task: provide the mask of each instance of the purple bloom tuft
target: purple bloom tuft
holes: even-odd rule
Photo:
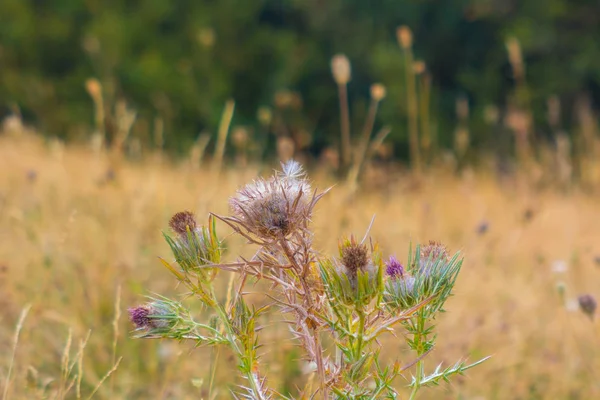
[[[404,268],[400,262],[395,257],[391,256],[385,265],[386,265],[386,274],[392,278],[396,279],[401,278],[403,277],[405,272]]]
[[[137,329],[142,329],[151,327],[152,323],[150,316],[151,311],[150,307],[144,305],[128,309],[129,314],[131,322],[134,324]]]
[[[582,312],[592,319],[594,318],[594,315],[597,308],[597,301],[591,294],[585,294],[578,297],[579,306]]]

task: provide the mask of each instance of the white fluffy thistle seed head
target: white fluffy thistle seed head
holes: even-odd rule
[[[235,197],[230,199],[230,206],[234,215],[248,231],[265,240],[281,239],[286,237],[295,231],[305,228],[308,224],[312,215],[312,210],[315,202],[311,186],[302,167],[298,162],[291,160],[282,164],[282,171],[277,173],[268,179],[259,179],[247,185],[238,191]]]

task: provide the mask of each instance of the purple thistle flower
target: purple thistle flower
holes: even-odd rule
[[[402,278],[404,275],[405,271],[403,266],[395,257],[391,256],[387,262],[385,263],[386,269],[386,274],[392,278],[395,279]]]
[[[176,305],[168,301],[157,300],[149,303],[128,309],[131,322],[135,325],[135,328],[139,330],[144,329],[150,330],[159,329],[165,329],[174,326],[177,322],[178,310]]]
[[[579,306],[582,312],[592,319],[594,318],[594,315],[597,308],[597,300],[591,295],[589,294],[579,295],[578,300]]]
[[[141,306],[134,307],[128,309],[129,314],[131,322],[135,325],[136,329],[142,329],[149,328],[153,325],[150,317],[151,309],[148,305],[143,305]]]

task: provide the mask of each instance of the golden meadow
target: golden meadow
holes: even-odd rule
[[[0,306],[0,381],[3,399],[128,399],[137,398],[182,399],[208,398],[209,381],[214,380],[213,398],[230,398],[229,388],[240,383],[235,376],[235,360],[224,350],[216,358],[212,349],[196,349],[185,343],[132,339],[126,308],[144,301],[144,296],[155,293],[176,296],[183,293],[157,258],[171,256],[161,234],[173,212],[192,209],[201,220],[210,212],[228,214],[228,200],[238,187],[261,174],[268,174],[276,165],[227,166],[220,173],[185,161],[173,162],[158,153],[148,154],[137,161],[115,161],[111,155],[84,145],[65,145],[24,131],[0,135]],[[455,291],[439,321],[439,343],[427,360],[450,363],[466,355],[473,361],[489,354],[493,358],[446,386],[422,391],[421,399],[590,399],[600,396],[600,325],[579,310],[576,297],[587,292],[597,297],[600,271],[600,204],[597,193],[572,185],[538,185],[518,174],[500,178],[485,167],[455,175],[442,167],[426,172],[418,179],[400,172],[385,174],[385,185],[350,190],[345,182],[336,182],[323,166],[308,165],[310,178],[322,189],[334,184],[333,190],[319,203],[314,220],[317,248],[334,254],[339,236],[352,233],[362,236],[375,214],[371,233],[388,255],[406,259],[409,242],[443,241],[451,250],[461,250],[466,258]],[[279,313],[270,313],[264,322],[262,359],[271,386],[282,391],[300,386],[308,379],[299,349],[295,346]],[[403,339],[390,337],[381,344],[386,358],[404,363]],[[233,238],[227,242],[227,258],[251,254],[241,241]],[[269,303],[258,284],[248,298],[256,305]],[[220,224],[220,236],[227,240],[231,230]],[[220,285],[228,283],[223,272]]]

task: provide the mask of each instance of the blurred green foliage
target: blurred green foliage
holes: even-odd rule
[[[458,96],[466,96],[471,107],[470,120],[473,144],[484,144],[494,132],[484,123],[485,106],[494,105],[502,112],[515,84],[505,45],[506,38],[516,36],[522,47],[530,105],[534,115],[536,135],[547,136],[546,100],[556,94],[562,101],[565,128],[570,127],[573,101],[582,94],[590,94],[597,104],[600,96],[600,2],[593,0],[456,0],[451,2],[431,0],[254,0],[165,1],[161,0],[1,0],[0,5],[0,117],[16,109],[46,133],[67,138],[83,138],[93,130],[94,108],[84,84],[87,78],[96,77],[101,81],[108,109],[122,98],[139,113],[132,134],[149,143],[155,118],[163,119],[167,149],[183,150],[204,130],[215,133],[225,101],[231,97],[237,102],[233,124],[249,126],[258,135],[257,109],[263,105],[275,107],[275,93],[285,89],[299,93],[303,105],[282,115],[288,130],[300,129],[312,133],[312,151],[339,141],[339,119],[336,87],[330,74],[330,58],[337,53],[346,53],[352,64],[352,80],[349,87],[353,132],[357,135],[366,114],[370,83],[381,82],[388,88],[388,96],[382,103],[376,126],[391,125],[391,138],[403,157],[407,150],[405,87],[402,53],[394,36],[398,25],[408,25],[414,32],[414,55],[425,62],[433,80],[432,121],[442,145],[450,145],[456,125],[455,101]]]

